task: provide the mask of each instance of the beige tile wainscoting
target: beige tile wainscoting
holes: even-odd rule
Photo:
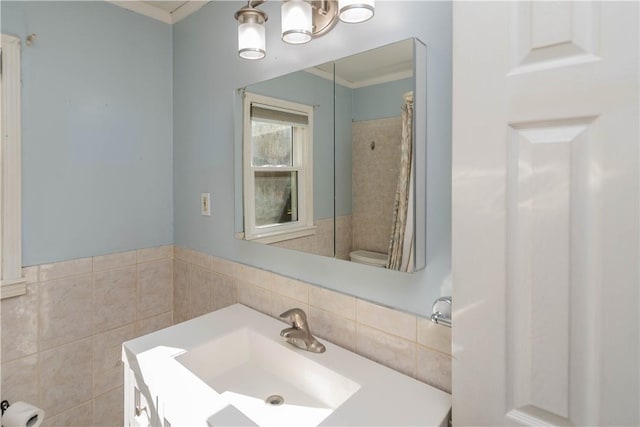
[[[24,268],[28,283],[27,295],[2,300],[1,316],[2,350],[1,381],[2,398],[14,402],[20,400],[29,402],[43,408],[46,414],[43,426],[121,426],[123,417],[123,374],[121,360],[121,342],[171,325],[173,305],[173,246],[158,247]]]
[[[121,426],[123,413],[123,374],[120,360],[122,342],[238,302],[275,317],[286,309],[298,306],[308,313],[314,334],[396,370],[447,391],[451,390],[451,330],[428,320],[266,271],[179,247],[163,246],[24,268],[29,287],[26,295],[2,300],[1,319],[2,336],[1,381],[2,398],[11,402],[21,400],[38,405],[46,411],[44,426]]]
[[[333,239],[333,218],[329,219],[325,219],[315,220],[315,232],[313,235],[285,240],[280,242],[273,243],[270,245],[294,250],[325,256],[332,256],[334,248]]]
[[[315,221],[316,230],[314,235],[287,240],[270,244],[274,246],[325,256],[333,256],[334,250],[334,234],[335,236],[335,243],[336,257],[345,260],[349,260],[349,254],[352,249],[351,215],[342,215],[335,218],[335,234],[334,231],[334,219],[323,219]]]

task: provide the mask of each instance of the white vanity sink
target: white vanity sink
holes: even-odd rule
[[[327,352],[319,354],[298,349],[284,342],[278,333],[288,325],[244,306],[238,304],[125,343],[122,348],[125,366],[125,425],[144,424],[182,426],[256,425],[265,426],[366,425],[445,425],[451,402],[450,395],[325,341]]]
[[[234,331],[227,335],[211,341],[174,358],[192,372],[219,394],[230,404],[244,414],[248,414],[259,425],[285,425],[297,419],[302,419],[305,425],[317,425],[360,388],[358,384],[291,349],[286,343],[273,341],[264,337],[252,329],[245,327]]]

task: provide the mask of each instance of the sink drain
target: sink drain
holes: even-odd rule
[[[271,395],[265,399],[265,403],[272,406],[279,406],[283,404],[284,403],[284,399],[282,396],[278,395]]]

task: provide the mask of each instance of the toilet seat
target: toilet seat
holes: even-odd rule
[[[350,258],[352,262],[353,262],[380,267],[386,267],[388,259],[388,255],[386,254],[371,251],[363,250],[357,250],[350,253]]]

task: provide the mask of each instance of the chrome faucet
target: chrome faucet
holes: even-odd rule
[[[279,316],[292,324],[292,327],[283,329],[280,334],[284,340],[293,345],[304,350],[317,353],[322,353],[326,350],[325,346],[316,339],[311,333],[305,312],[299,308],[293,308],[283,313]]]

